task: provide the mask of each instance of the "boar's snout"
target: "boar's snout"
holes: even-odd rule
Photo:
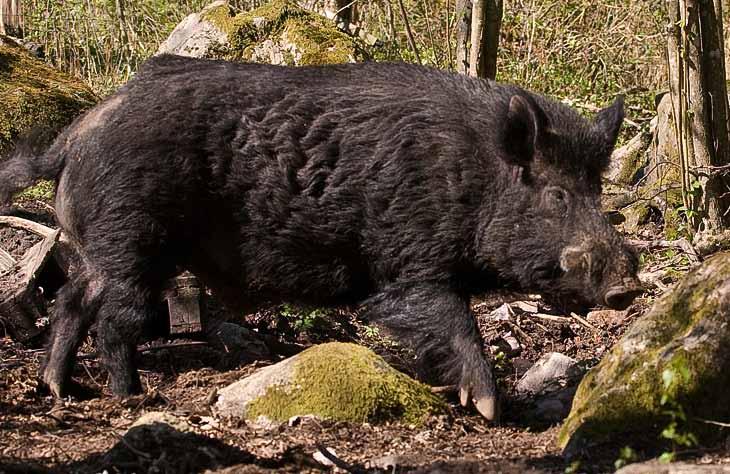
[[[642,293],[643,289],[638,279],[625,279],[622,284],[610,287],[606,292],[604,296],[604,301],[605,305],[612,309],[621,310],[625,309],[632,303],[634,299]]]

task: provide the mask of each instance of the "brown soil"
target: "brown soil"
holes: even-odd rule
[[[200,472],[320,472],[330,470],[312,457],[320,445],[333,450],[350,472],[487,473],[562,472],[571,467],[555,444],[558,427],[528,424],[512,392],[517,380],[542,353],[557,351],[577,359],[586,367],[594,366],[654,297],[650,294],[633,306],[623,319],[611,321],[594,320],[589,327],[575,319],[550,321],[516,310],[511,322],[497,322],[488,314],[505,301],[524,300],[528,297],[504,291],[474,300],[473,304],[485,342],[485,350],[499,352],[499,339],[509,330],[521,344],[521,351],[502,357],[496,367],[503,400],[504,416],[500,426],[491,426],[472,411],[460,408],[454,394],[446,393],[453,408],[451,416],[434,418],[422,427],[398,425],[373,426],[306,419],[294,424],[263,426],[219,420],[211,416],[209,401],[216,390],[282,357],[274,354],[271,359],[252,362],[243,355],[217,351],[206,345],[161,345],[159,340],[139,351],[145,395],[122,400],[112,398],[90,340],[83,345],[74,377],[87,391],[78,399],[56,402],[38,386],[36,378],[43,351],[26,347],[7,338],[0,339],[0,473],[134,472],[165,473]],[[306,329],[297,328],[297,320],[282,316],[279,308],[247,317],[244,323],[258,331],[274,353],[280,348],[298,348],[327,339],[356,340],[384,350],[380,336],[372,334],[348,312],[342,310],[320,318]],[[149,410],[170,412],[192,425],[192,431],[184,433],[159,425],[129,429],[133,422]],[[580,465],[579,471],[608,472],[626,440],[617,440]],[[730,462],[730,449],[695,449],[684,456],[699,463]],[[539,302],[541,312],[556,311]],[[395,462],[397,468],[383,468]]]

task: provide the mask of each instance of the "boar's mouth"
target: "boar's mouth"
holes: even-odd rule
[[[623,285],[618,286],[613,286],[607,290],[604,296],[604,301],[605,305],[612,309],[621,310],[625,309],[630,306],[634,299],[644,291],[640,286],[634,285],[627,286]]]

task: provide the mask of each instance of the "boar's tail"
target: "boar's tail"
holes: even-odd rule
[[[48,128],[39,128],[32,131],[18,140],[15,147],[5,159],[0,160],[0,215],[8,209],[13,195],[17,192],[29,187],[41,178],[54,179],[60,174],[63,169],[65,160],[62,156],[51,156],[44,152],[57,133],[57,130]]]

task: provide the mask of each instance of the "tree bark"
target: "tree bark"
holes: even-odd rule
[[[727,164],[729,148],[727,91],[725,81],[724,51],[720,0],[667,0],[669,23],[667,39],[668,62],[675,128],[678,140],[682,171],[683,200],[690,223],[694,229],[712,233],[721,232],[727,225],[728,198],[722,196],[728,188],[722,176],[716,173],[717,167]]]
[[[457,35],[456,42],[456,71],[462,74],[467,74],[469,70],[469,45],[471,26],[471,20],[472,4],[471,0],[457,0],[455,8],[456,27],[455,27]]]
[[[702,59],[704,95],[708,113],[707,118],[709,146],[710,152],[708,166],[717,167],[730,163],[730,156],[727,89],[725,75],[722,5],[721,0],[699,0],[698,5],[702,47]],[[730,204],[730,199],[721,197],[728,189],[728,180],[716,173],[708,173],[706,179],[703,205],[707,210],[709,224],[713,230],[721,230],[730,224],[729,219],[724,215]]]
[[[8,35],[20,38],[22,38],[24,34],[24,27],[22,3],[21,0],[0,0],[0,34]]]
[[[502,0],[473,0],[471,23],[471,47],[469,57],[469,75],[476,77],[495,79],[499,36],[501,26],[502,8]]]

